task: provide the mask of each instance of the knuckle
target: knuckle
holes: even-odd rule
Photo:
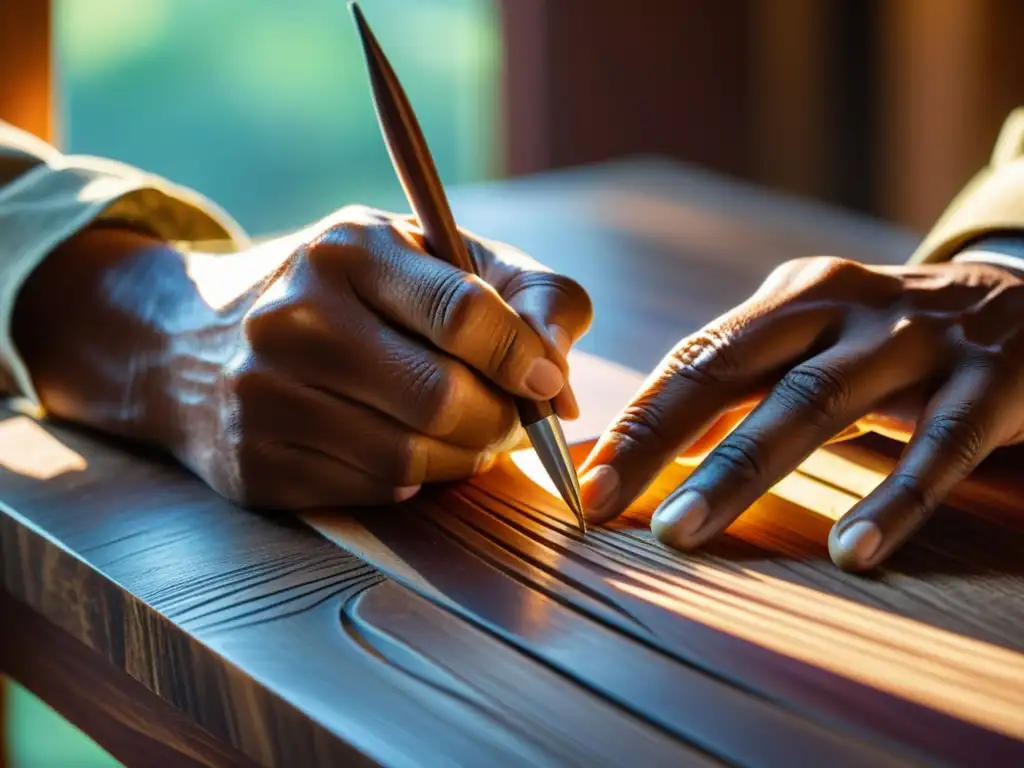
[[[669,435],[661,425],[665,423],[665,413],[654,398],[635,401],[626,407],[609,430],[618,444],[620,450],[628,451],[639,450],[659,454],[666,453],[676,448],[671,443]]]
[[[941,450],[950,456],[960,470],[968,471],[974,467],[980,459],[985,443],[983,432],[976,420],[962,412],[951,411],[937,415],[931,421],[925,429],[925,439],[937,450]]]
[[[295,342],[295,332],[303,329],[310,330],[320,327],[316,309],[306,302],[289,300],[271,303],[259,303],[247,312],[242,321],[242,334],[250,349],[258,356],[268,355],[291,348]]]
[[[272,340],[276,337],[278,331],[277,324],[272,312],[262,309],[248,311],[242,320],[241,329],[243,338],[247,343],[250,349],[258,353],[263,351],[272,344]]]
[[[421,361],[410,368],[410,393],[422,416],[422,432],[435,437],[444,437],[453,433],[459,422],[459,411],[457,404],[459,399],[460,377],[452,371],[443,369],[428,361]]]
[[[900,509],[913,520],[920,520],[927,516],[938,505],[938,498],[932,487],[922,482],[920,478],[906,472],[899,472],[890,476],[888,482],[895,491],[895,495],[901,500]]]
[[[429,327],[432,333],[444,344],[449,344],[457,338],[459,331],[473,321],[473,315],[482,300],[483,289],[477,282],[454,270],[446,272],[429,286],[423,299],[425,303]]]
[[[320,225],[325,231],[331,230],[339,232],[357,233],[382,224],[389,223],[390,217],[386,212],[361,204],[348,204],[321,220]]]
[[[803,364],[793,369],[783,377],[776,388],[776,395],[782,399],[785,404],[823,422],[829,422],[847,409],[851,398],[851,388],[845,376],[828,366],[811,364]]]
[[[734,431],[711,453],[707,460],[709,467],[718,467],[717,473],[726,474],[731,478],[741,482],[747,482],[756,480],[764,475],[763,446],[757,438],[743,432]]]
[[[665,372],[669,378],[689,380],[699,385],[714,386],[728,383],[739,375],[740,363],[732,351],[733,334],[724,328],[713,326],[709,326],[685,339],[670,352],[666,362]]]
[[[826,267],[826,263],[830,261],[832,257],[824,256],[803,256],[790,259],[783,262],[776,267],[770,275],[791,276],[802,273],[808,270],[819,272]]]
[[[361,227],[349,221],[343,221],[331,225],[317,236],[305,243],[299,251],[303,259],[317,272],[321,272],[325,269],[336,269],[339,263],[349,263],[354,256],[360,256],[366,253],[365,243]]]
[[[502,324],[494,329],[490,342],[489,356],[487,370],[495,372],[502,372],[511,367],[516,357],[515,353],[521,330],[512,324]]]
[[[847,294],[862,284],[865,277],[872,274],[868,268],[856,261],[834,256],[814,256],[792,261],[786,287],[792,299],[800,298],[809,299],[823,294],[831,296]]]
[[[821,281],[845,281],[858,278],[867,272],[866,268],[858,262],[845,258],[833,256],[813,256],[809,266],[814,270]]]
[[[803,256],[786,260],[777,265],[769,274],[763,284],[768,284],[777,285],[780,283],[784,283],[808,269],[813,269],[819,262],[822,257],[816,256]]]
[[[273,376],[257,364],[253,355],[249,354],[229,363],[221,370],[221,381],[226,390],[233,395],[233,399],[242,407],[260,398],[271,389]],[[239,408],[244,414],[244,408]]]
[[[392,253],[397,237],[397,232],[388,214],[365,206],[351,205],[341,209],[319,223],[320,232],[305,244],[301,251],[307,261],[317,272],[327,269],[336,271],[340,265],[358,268],[379,255]]]
[[[772,272],[772,276],[778,276],[793,277],[799,275],[806,279],[819,280],[832,279],[863,271],[864,267],[857,262],[845,258],[828,255],[812,255],[794,258],[783,262]]]

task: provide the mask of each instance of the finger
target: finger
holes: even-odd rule
[[[557,416],[562,419],[571,421],[576,419],[580,416],[580,411],[577,399],[571,385],[567,384],[563,389],[551,402]]]
[[[268,322],[261,325],[259,332],[249,331],[250,343],[260,359],[273,369],[288,372],[290,378],[350,400],[361,402],[421,433],[472,449],[483,449],[507,439],[517,428],[518,420],[512,400],[459,361],[383,323],[363,306],[356,312],[339,310],[323,323],[297,327],[292,323]],[[354,327],[364,329],[362,333],[353,332]]]
[[[927,520],[956,484],[970,473],[993,450],[1008,439],[1012,426],[1020,423],[1021,409],[1019,392],[995,375],[991,368],[976,365],[955,375],[930,401],[903,455],[890,474],[870,495],[860,502],[834,525],[829,535],[829,549],[833,561],[844,570],[861,571],[873,569],[891,555]]]
[[[876,403],[933,375],[937,361],[938,346],[920,344],[916,334],[897,333],[856,347],[843,343],[798,365],[788,372],[748,417],[706,457],[682,486],[663,501],[652,518],[652,530],[663,543],[680,549],[693,549],[722,531],[744,511],[823,444],[856,421]]]
[[[563,275],[540,269],[516,271],[502,284],[496,286],[501,295],[516,312],[564,359],[572,345],[584,335],[592,322],[593,310],[589,296],[579,283]]]
[[[758,397],[754,402],[735,407],[723,414],[705,433],[689,446],[679,458],[690,464],[696,464],[709,453],[748,416],[762,398]],[[864,428],[855,423],[833,437],[829,442],[838,442],[854,438],[864,434]]]
[[[642,389],[600,439],[582,467],[584,504],[592,521],[600,523],[619,515],[646,487],[657,473],[713,425],[722,413],[754,395],[778,369],[806,356],[829,326],[825,315],[812,311],[762,315],[743,306],[684,341],[670,353]]]
[[[344,275],[364,303],[398,325],[428,340],[438,348],[461,360],[508,393],[536,400],[546,400],[555,396],[564,386],[565,377],[557,362],[551,359],[544,341],[501,297],[496,290],[481,279],[424,254],[397,228],[364,227],[355,232],[345,229],[327,233],[311,252],[324,251],[355,243],[371,256],[355,257]],[[317,256],[318,261],[338,260],[336,254]]]
[[[390,486],[405,487],[469,477],[487,469],[495,462],[497,446],[483,452],[460,447],[410,430],[395,420],[357,402],[341,399],[319,390],[299,386],[279,379],[268,382],[260,393],[249,397],[252,413],[246,424],[267,442],[284,443],[311,449],[349,465]]]
[[[554,356],[567,377],[569,372],[567,356],[571,346],[581,338],[589,328],[593,314],[591,301],[585,290],[575,280],[538,268],[516,271],[499,290],[508,303],[544,339],[550,357]],[[578,417],[579,411],[575,395],[568,383],[553,400],[554,410],[559,417],[571,420]]]
[[[389,504],[407,500],[419,492],[420,486],[398,487],[384,483],[360,470],[314,449],[300,446],[282,444],[269,446],[257,461],[243,503],[250,508],[287,511],[323,507]]]
[[[757,404],[751,404],[732,408],[724,413],[699,437],[687,448],[681,457],[691,461],[701,458],[706,455],[744,420]]]

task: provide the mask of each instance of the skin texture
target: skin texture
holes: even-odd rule
[[[465,274],[423,253],[421,233],[406,219],[362,208],[347,208],[292,236],[230,255],[185,253],[142,234],[111,227],[89,229],[61,246],[34,272],[19,295],[12,330],[43,405],[50,414],[166,450],[221,494],[247,506],[280,509],[389,502],[409,498],[425,483],[464,477],[481,471],[521,438],[512,396],[553,400],[559,416],[573,419],[578,413],[572,392],[565,386],[567,351],[591,323],[591,304],[583,288],[509,248],[465,235],[480,278]]]
[[[704,458],[685,483],[663,502],[652,520],[652,529],[663,543],[684,550],[697,548],[719,533],[816,449],[856,422],[909,443],[892,475],[834,525],[828,544],[833,561],[846,570],[869,570],[884,561],[922,525],[951,489],[993,450],[1024,438],[1024,279],[1010,270],[978,263],[955,263],[910,267],[870,267],[836,258],[816,257],[792,261],[779,267],[747,301],[680,342],[600,440],[582,467],[584,501],[591,522],[607,522],[622,512],[665,465],[684,452]]]

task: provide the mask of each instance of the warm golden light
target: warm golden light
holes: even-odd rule
[[[848,459],[823,451],[818,451],[810,457],[794,472],[784,478],[770,490],[769,495],[782,499],[800,508],[832,520],[837,520],[862,498],[872,491],[884,477],[884,473],[860,465]],[[554,498],[560,497],[557,490],[545,471],[536,453],[531,448],[510,453],[511,461],[526,478]],[[679,458],[674,466],[663,473],[663,477],[674,476],[681,482],[693,467],[692,462]],[[675,486],[670,483],[666,491]]]
[[[785,477],[771,489],[769,493],[802,508],[836,521],[856,504],[860,498],[830,486],[815,478],[796,471]]]
[[[560,494],[544,468],[538,455],[532,448],[510,452],[509,457],[512,462],[526,478],[545,491],[554,498],[560,498]]]
[[[63,444],[34,420],[26,416],[16,416],[0,421],[0,467],[17,474],[40,480],[47,480],[67,472],[82,471],[87,467],[87,462],[82,456]]]
[[[747,569],[725,571],[710,564],[681,560],[684,576],[625,569],[611,583],[624,592],[672,612],[799,661],[825,669],[855,681],[1017,738],[1024,736],[1024,655],[1019,653]]]
[[[826,450],[819,450],[812,454],[798,469],[805,474],[822,480],[845,491],[858,498],[866,497],[883,481],[887,473],[879,468],[866,466],[865,464],[848,459]]]

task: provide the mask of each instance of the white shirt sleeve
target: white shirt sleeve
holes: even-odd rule
[[[226,241],[230,250],[246,247],[248,239],[241,227],[221,209],[197,193],[119,162],[84,156],[65,156],[44,142],[0,120],[0,392],[21,395],[37,402],[30,376],[11,338],[11,318],[18,292],[29,275],[55,247],[95,221],[112,219],[150,232],[159,239],[182,242]]]
[[[998,266],[1024,275],[1024,249],[1020,244],[1010,242],[1004,239],[991,239],[968,247],[962,252],[954,256],[952,260],[956,262],[978,262]]]

